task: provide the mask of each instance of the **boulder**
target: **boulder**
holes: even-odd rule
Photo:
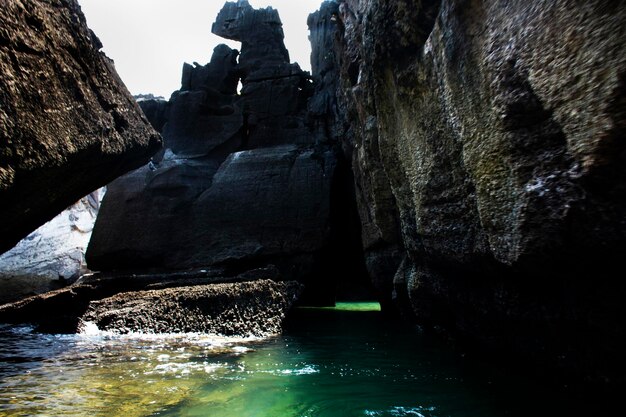
[[[161,145],[160,137],[150,125],[116,73],[112,62],[99,50],[102,46],[93,32],[89,30],[77,0],[25,0],[21,1],[3,1],[0,12],[0,133],[0,252],[4,252],[38,227],[84,196],[132,169],[145,164]]]
[[[85,276],[69,287],[34,296],[0,306],[0,323],[27,323],[35,326],[37,331],[55,333],[72,333],[96,329],[116,333],[142,332],[147,333],[199,332],[232,336],[247,336],[264,337],[279,333],[286,314],[302,292],[302,285],[296,282],[276,282],[280,277],[274,267],[251,270],[248,274],[228,277],[218,270],[198,270],[166,274],[123,275],[117,274]]]
[[[289,64],[289,55],[284,43],[284,34],[282,28],[282,22],[277,11],[271,7],[255,10],[247,0],[239,0],[235,2],[226,2],[212,26],[212,33],[226,39],[242,42],[242,48],[239,60],[241,74],[244,80],[249,76],[276,65]]]
[[[280,334],[286,314],[298,297],[302,290],[302,285],[294,281],[277,283],[269,280],[258,280],[253,282],[216,284],[122,293],[109,298],[91,302],[87,311],[81,318],[81,327],[96,325],[99,330],[123,334],[133,332],[150,333],[195,332],[228,336],[251,337],[265,337]]]
[[[232,275],[219,268],[203,269],[192,269],[174,272],[168,271],[161,273],[154,272],[134,273],[125,272],[96,273],[84,275],[74,283],[64,288],[24,298],[14,302],[0,305],[0,323],[25,323],[33,325],[39,332],[58,333],[75,333],[81,329],[81,319],[95,302],[111,298],[124,293],[133,293],[132,299],[141,298],[140,294],[158,290],[171,290],[158,292],[157,298],[161,297],[163,303],[171,305],[183,296],[181,292],[189,291],[193,292],[193,288],[203,288],[217,284],[243,283],[253,281],[265,281],[258,288],[262,292],[266,288],[296,288],[291,284],[278,284],[267,280],[279,281],[283,279],[278,269],[271,264],[266,267],[253,269],[241,274]],[[111,326],[102,325],[102,329],[124,332],[123,325],[116,329]],[[174,326],[170,329],[160,328],[159,332],[181,331]],[[233,296],[229,302],[237,304],[237,297]],[[99,309],[98,315],[105,314],[105,309]],[[244,305],[247,301],[245,297],[241,301]],[[299,295],[300,290],[291,294]],[[178,288],[186,288],[182,290],[172,291]],[[216,311],[207,306],[208,311]],[[154,298],[152,293],[147,298]],[[146,331],[157,331],[145,328]],[[224,304],[219,308],[227,308]],[[158,314],[165,313],[161,309]],[[263,303],[261,298],[257,303]],[[223,326],[229,325],[224,321]],[[210,331],[198,329],[196,331]]]

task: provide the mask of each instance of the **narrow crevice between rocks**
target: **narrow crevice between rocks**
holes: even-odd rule
[[[307,286],[301,300],[302,304],[323,305],[333,305],[337,301],[366,301],[379,299],[381,295],[377,294],[371,282],[367,271],[361,239],[361,225],[358,213],[354,185],[354,179],[350,164],[345,158],[339,156],[330,192],[329,241],[325,248],[316,255],[315,266],[313,271],[314,285]]]

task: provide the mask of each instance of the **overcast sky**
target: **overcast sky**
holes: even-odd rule
[[[169,98],[170,94],[179,88],[183,62],[206,64],[210,59],[213,49],[218,43],[225,43],[234,48],[241,49],[238,42],[228,41],[211,34],[211,26],[226,0],[79,0],[89,26],[98,36],[104,45],[103,51],[115,61],[116,69],[132,94],[151,93]],[[310,71],[310,47],[306,22],[308,14],[318,9],[323,0],[248,0],[254,8],[271,6],[278,10],[282,20],[285,34],[285,43],[289,51],[292,62],[298,62],[303,69]]]

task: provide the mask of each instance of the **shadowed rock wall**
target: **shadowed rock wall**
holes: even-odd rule
[[[343,147],[352,162],[362,227],[362,239],[371,278],[401,309],[429,328],[441,329],[487,352],[515,352],[519,358],[592,382],[625,382],[626,309],[623,304],[626,287],[618,272],[626,241],[626,149],[624,144],[626,67],[626,9],[623,2],[476,1],[350,0],[327,3],[309,19],[313,41],[324,46],[341,78],[337,92],[339,113],[344,119]]]
[[[87,28],[84,17],[76,0],[26,0],[17,2],[2,0],[0,6],[0,146],[0,252],[6,251],[29,233],[84,196],[126,172],[144,164],[161,145],[159,136],[149,124],[117,75],[111,61],[99,50],[102,46],[96,36]]]

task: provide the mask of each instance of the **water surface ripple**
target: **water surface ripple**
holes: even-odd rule
[[[504,372],[463,358],[438,342],[419,334],[415,329],[390,323],[365,305],[341,304],[338,309],[300,309],[293,315],[286,335],[263,340],[223,338],[196,334],[155,336],[145,335],[116,336],[98,333],[79,335],[40,335],[25,327],[0,326],[0,416],[125,416],[318,417],[417,416],[421,417],[498,416],[540,416],[575,415],[580,407],[535,387],[532,381],[507,376]]]

